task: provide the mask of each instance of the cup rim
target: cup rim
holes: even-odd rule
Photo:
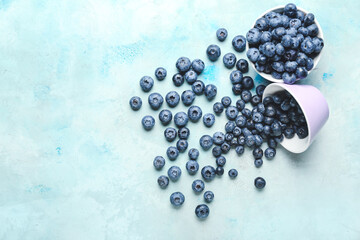
[[[312,138],[312,134],[307,114],[298,98],[293,94],[291,88],[289,88],[287,84],[283,83],[271,83],[273,84],[269,84],[265,89],[263,94],[263,98],[264,98],[271,95],[266,93],[269,91],[269,88],[278,87],[290,93],[291,95],[296,101],[300,107],[303,113],[306,120],[306,124],[308,129],[308,135],[306,140],[306,144],[304,144],[302,148],[298,151],[291,149],[290,149],[283,145],[284,141],[287,141],[291,139],[288,139],[284,138],[280,143],[284,148],[293,153],[301,153],[307,150],[311,144]],[[296,133],[294,137],[297,137]]]
[[[272,82],[277,83],[283,83],[283,79],[277,79],[272,77],[271,74],[267,74],[263,72],[259,72],[255,67],[255,65],[253,62],[249,61],[250,64],[257,74],[258,74],[265,79]],[[256,19],[252,26],[252,29],[258,19],[263,17],[266,13],[273,11],[275,11],[282,12],[285,6],[286,5],[280,5],[273,8],[269,9],[263,13],[258,17]],[[308,70],[308,75],[315,69],[321,57],[322,53],[322,51],[312,60],[314,60],[314,64],[313,68],[309,71]],[[322,38],[324,40],[323,32],[321,27],[316,18],[315,17],[314,21],[317,26],[319,30],[318,37]],[[301,10],[304,14],[308,14],[310,12],[303,9],[304,8],[297,7],[297,10]],[[249,49],[249,44],[247,40],[246,43],[246,53]],[[299,81],[303,79],[298,79],[295,81]]]

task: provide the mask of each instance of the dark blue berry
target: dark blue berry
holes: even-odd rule
[[[191,90],[187,90],[183,92],[181,96],[181,99],[185,106],[188,106],[192,104],[195,98],[195,93]]]
[[[190,70],[186,72],[184,76],[185,79],[188,84],[192,84],[196,81],[198,76],[197,77],[197,73],[194,70]]]
[[[297,9],[296,5],[292,3],[288,3],[284,8],[284,14],[288,16],[288,17],[295,18],[297,15]]]
[[[165,163],[165,159],[161,156],[156,156],[154,159],[153,164],[156,170],[160,170],[164,167]]]
[[[313,24],[315,19],[315,18],[314,14],[310,13],[306,14],[306,15],[304,19],[304,26],[306,27]]]
[[[209,207],[205,204],[202,204],[198,205],[195,209],[195,213],[198,218],[203,219],[207,218],[210,212],[210,211]]]
[[[203,122],[206,127],[211,127],[215,122],[215,116],[211,113],[206,113],[203,117]]]
[[[195,59],[194,61],[193,59],[192,66],[191,64],[193,70],[198,74],[201,74],[203,71],[205,67],[205,66],[204,62],[200,59]]]
[[[129,102],[130,106],[132,109],[132,110],[136,111],[140,109],[142,105],[142,101],[140,97],[135,96],[131,98]]]
[[[250,102],[252,95],[250,91],[248,90],[243,90],[241,94],[241,99],[246,103]]]
[[[238,99],[236,103],[236,106],[239,111],[242,111],[245,107],[245,103],[242,99]]]
[[[184,140],[188,139],[188,138],[190,134],[190,130],[188,128],[184,127],[180,128],[178,131],[178,135],[180,139],[186,139]]]
[[[146,130],[150,130],[154,127],[155,123],[155,119],[152,116],[148,115],[146,117],[145,115],[142,119],[142,124],[144,129]]]
[[[216,31],[216,36],[218,39],[218,40],[222,42],[227,38],[228,34],[227,30],[225,28],[221,28]]]
[[[202,95],[204,93],[205,87],[204,83],[200,80],[196,80],[192,85],[192,89],[195,94],[198,95]]]
[[[217,102],[215,104],[214,102],[213,109],[214,113],[218,115],[222,113],[224,109],[224,106],[221,104],[223,103]]]
[[[192,188],[194,192],[199,193],[203,191],[205,187],[205,183],[202,180],[198,179],[199,180],[194,180],[192,184]]]
[[[254,184],[257,189],[263,189],[265,187],[266,183],[266,181],[261,177],[257,177],[256,179],[255,177]]]
[[[214,197],[214,193],[211,191],[206,191],[203,196],[204,196],[204,198],[205,202],[209,203],[213,201]]]
[[[268,29],[268,27],[269,27],[266,19],[264,18],[261,18],[257,19],[257,20],[254,27],[260,30],[260,31],[264,31]]]
[[[239,59],[236,64],[236,66],[237,70],[241,71],[243,73],[247,73],[248,71],[248,64],[247,60],[243,59]]]
[[[159,119],[160,121],[163,125],[167,125],[171,122],[172,118],[172,114],[170,110],[165,109],[161,111],[160,111],[159,115]]]
[[[215,157],[219,157],[220,156],[222,152],[220,146],[215,146],[212,150],[212,155]]]
[[[165,98],[167,103],[169,107],[176,107],[178,104],[180,100],[180,98],[179,94],[175,91],[170,91],[166,96]]]
[[[173,75],[172,80],[175,86],[179,87],[180,86],[184,83],[184,77],[179,73],[177,73]]]
[[[276,153],[276,152],[275,148],[270,147],[266,149],[265,152],[265,157],[268,159],[273,159],[275,157]]]
[[[215,98],[217,94],[217,88],[216,86],[212,84],[209,84],[205,86],[205,90],[204,91],[205,95],[208,100],[211,100]]]
[[[242,72],[238,70],[233,70],[235,71],[232,71],[230,75],[230,79],[232,84],[238,84],[242,82],[243,75]]]
[[[253,29],[250,29],[246,35],[246,39],[250,45],[257,45],[260,41],[261,36],[261,32],[260,30],[256,28],[251,28]]]
[[[295,74],[297,79],[302,79],[306,78],[308,74],[307,70],[303,67],[298,67],[296,70]]]
[[[233,179],[237,177],[238,173],[239,172],[235,169],[230,169],[228,173],[229,177]]]
[[[169,127],[165,129],[164,132],[165,139],[169,142],[171,142],[175,140],[177,136],[177,132],[175,128]]]
[[[230,120],[235,120],[239,113],[238,109],[237,108],[233,106],[229,106],[226,110],[226,117]]]
[[[197,122],[202,116],[202,111],[200,107],[196,106],[191,106],[188,110],[188,116],[190,120],[190,121],[195,122]]]
[[[197,160],[197,159],[199,156],[199,152],[196,148],[192,148],[188,151],[188,155],[191,160]]]
[[[223,62],[226,68],[231,69],[235,66],[236,62],[236,56],[232,53],[228,53],[223,56]]]
[[[216,169],[216,173],[218,176],[222,176],[224,172],[224,171],[223,167],[218,166]]]
[[[221,54],[221,50],[220,50],[219,46],[212,44],[213,45],[209,45],[206,51],[208,57],[210,61],[215,61],[219,58]]]
[[[215,132],[213,135],[213,143],[216,145],[220,145],[224,143],[225,139],[225,134],[221,132]]]
[[[226,142],[225,142],[221,145],[221,149],[224,154],[228,153],[231,148],[230,144],[229,144]]]
[[[243,52],[245,50],[246,44],[246,40],[244,36],[240,35],[236,36],[235,36],[232,41],[232,45],[235,51],[239,52]]]
[[[152,88],[154,84],[154,80],[150,77],[149,76],[145,76],[140,79],[140,86],[144,92],[149,92]]]
[[[174,122],[177,127],[182,127],[186,126],[186,123],[187,125],[189,119],[186,113],[184,112],[179,112],[175,114],[174,118]]]
[[[168,170],[168,174],[169,178],[173,181],[177,181],[180,178],[181,174],[181,169],[177,166],[171,166]]]
[[[210,181],[214,179],[216,174],[215,169],[211,166],[207,165],[209,166],[204,166],[201,171],[201,174],[205,181]]]
[[[160,187],[160,188],[164,189],[168,186],[169,182],[169,178],[167,176],[163,175],[159,176],[157,180],[158,184]]]
[[[180,192],[175,192],[171,194],[170,198],[170,202],[173,206],[177,207],[181,206],[184,202],[185,200],[185,196]]]
[[[157,79],[161,81],[161,80],[165,79],[166,75],[167,77],[167,72],[165,68],[161,67],[158,67],[155,71],[155,75]]]
[[[240,145],[236,146],[235,150],[238,155],[239,155],[243,154],[245,149],[244,150],[244,146]],[[245,139],[244,137],[243,139]],[[238,140],[239,142],[239,139]]]
[[[185,140],[183,139],[181,139],[177,141],[176,146],[180,153],[181,152],[187,151],[186,150],[188,146],[188,142]]]
[[[204,135],[200,138],[199,143],[200,141],[200,146],[205,150],[207,150],[211,148],[213,144],[213,140],[211,136],[207,135]]]
[[[254,48],[250,48],[247,52],[247,54],[246,52],[248,58],[250,61],[255,63],[258,59],[260,55],[260,53],[258,49]]]
[[[262,166],[263,162],[264,161],[260,158],[261,159],[255,159],[254,162],[255,167],[259,168],[260,167]]]
[[[224,167],[224,166],[226,163],[226,158],[224,156],[220,156],[216,158],[216,162],[217,166]]]
[[[176,65],[176,67],[180,73],[185,73],[189,70],[191,66],[191,62],[189,58],[185,57],[181,57],[177,60]]]
[[[193,160],[189,160],[186,164],[186,168],[189,174],[192,175],[196,174],[199,168],[199,163],[198,165],[197,161]]]
[[[240,95],[243,89],[242,85],[240,84],[235,84],[232,86],[232,90],[234,94],[235,95]]]
[[[246,76],[244,77],[243,78],[242,84],[244,88],[244,89],[251,90],[254,86],[254,81],[250,76]]]
[[[227,133],[231,133],[234,129],[236,126],[235,122],[233,121],[228,121],[225,126],[225,130]]]
[[[177,159],[175,158],[177,158],[179,154],[179,150],[175,147],[171,146],[167,149],[166,153],[169,159],[173,161]]]

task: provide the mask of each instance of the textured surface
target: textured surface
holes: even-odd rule
[[[340,1],[294,1],[301,7],[315,13],[324,31],[325,46],[320,64],[303,83],[312,84],[319,88],[327,98],[330,106],[330,120],[308,151],[300,155],[290,154],[280,147],[274,161],[265,161],[260,169],[255,169],[249,150],[239,159],[232,151],[227,157],[226,173],[230,168],[237,168],[240,174],[236,180],[230,180],[226,175],[206,185],[206,189],[215,191],[215,200],[210,205],[210,217],[205,221],[197,221],[194,212],[195,206],[203,202],[202,197],[191,193],[192,178],[184,172],[179,182],[172,184],[165,190],[160,190],[156,183],[159,173],[153,169],[152,160],[155,155],[164,155],[168,145],[163,136],[164,127],[157,123],[152,132],[143,132],[140,122],[142,115],[149,114],[156,115],[147,104],[147,94],[141,92],[138,82],[142,75],[152,75],[156,67],[165,66],[170,76],[175,72],[174,62],[181,56],[204,58],[207,45],[216,42],[215,32],[218,27],[227,27],[230,38],[220,44],[223,54],[232,51],[230,41],[235,34],[245,34],[259,13],[284,2],[278,1],[159,1],[57,1],[1,0],[0,5],[0,193],[0,239],[187,239],[191,237],[215,239],[360,239],[360,158],[359,129],[360,109],[357,95],[360,88],[359,58],[355,57],[360,51],[360,2],[355,0],[344,3]],[[212,64],[206,61],[206,72],[201,78],[218,86],[219,92],[217,99],[226,94],[232,96],[228,70],[219,62]],[[198,139],[203,134],[222,130],[225,120],[223,115],[210,130],[201,125],[188,124],[191,131],[190,147],[199,147]],[[180,210],[170,207],[169,196],[174,191],[182,191],[187,198]],[[145,102],[140,112],[130,111],[128,101],[133,94],[141,96]],[[156,81],[153,90],[163,94],[174,88],[168,76],[164,82]],[[253,188],[253,178],[263,176],[267,181],[267,187],[261,193]],[[215,163],[209,152],[200,152],[199,165]],[[211,105],[202,96],[194,102],[203,108],[204,113],[211,111]],[[184,169],[187,158],[183,153],[175,162],[166,161],[166,169],[174,163]],[[264,81],[251,70],[250,74],[258,83]],[[176,111],[184,110],[185,106],[179,106]],[[236,57],[246,57],[243,52]],[[178,92],[189,88],[185,85]]]

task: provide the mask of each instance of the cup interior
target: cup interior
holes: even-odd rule
[[[296,100],[304,114],[305,117],[308,130],[308,135],[305,139],[300,139],[297,135],[297,134],[292,138],[290,139],[284,138],[282,142],[280,143],[283,147],[291,152],[296,153],[301,153],[303,152],[310,146],[311,142],[311,130],[309,124],[308,118],[301,103],[292,92],[291,89],[287,88],[286,84],[281,84],[273,83],[275,84],[271,84],[266,87],[263,94],[263,98],[273,95],[276,93],[280,92],[285,91],[289,92],[294,98]]]
[[[257,71],[253,62],[249,61],[250,64],[257,73],[265,79],[266,79],[272,82],[279,83],[283,83],[283,80],[281,79],[277,79],[272,77],[271,74],[265,74],[267,73]],[[262,17],[267,13],[272,11],[278,13],[283,13],[285,5],[281,5],[268,10],[261,15],[257,18],[252,26],[253,27],[258,19]],[[313,59],[314,61],[314,66],[309,72],[308,70],[308,75],[315,69],[320,59],[320,57],[322,53],[322,51]],[[324,39],[323,34],[323,32],[315,16],[315,23],[317,26],[319,30],[318,37]],[[301,8],[297,7],[297,9],[305,14],[309,13],[309,12]],[[248,41],[246,44],[246,52],[248,51],[249,47]],[[298,81],[299,79],[295,80]]]

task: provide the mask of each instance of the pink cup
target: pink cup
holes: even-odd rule
[[[310,146],[314,139],[317,134],[327,121],[329,117],[329,108],[327,103],[324,97],[320,91],[316,88],[310,85],[289,85],[281,83],[273,83],[266,87],[263,94],[263,98],[274,94],[274,93],[286,90],[293,96],[301,108],[305,116],[308,128],[308,135],[305,139],[301,139],[296,135],[291,139],[285,139],[280,143],[283,147],[291,152],[296,153],[302,153]]]

